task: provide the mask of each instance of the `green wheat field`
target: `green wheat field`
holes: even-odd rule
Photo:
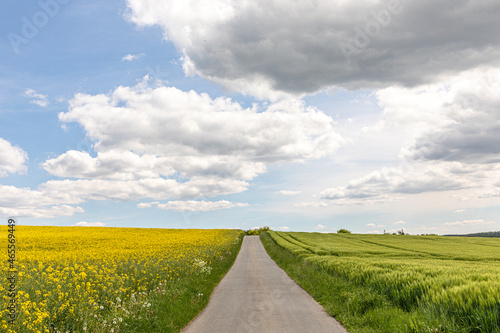
[[[380,332],[385,331],[384,322],[398,323],[397,317],[404,317],[400,327],[387,328],[387,331],[416,332],[500,332],[500,238],[475,238],[432,236],[328,234],[291,232],[270,232],[264,237],[271,237],[272,243],[263,241],[271,255],[286,271],[323,304],[328,311],[329,301],[323,295],[335,288],[331,285],[342,279],[347,284],[336,291],[339,298],[335,302],[344,301],[343,309],[329,311],[354,331],[365,332],[369,331]],[[305,272],[298,272],[299,261],[287,268],[283,259],[272,253],[270,245],[277,246],[291,253],[296,259],[305,264]],[[384,312],[393,313],[393,318],[375,319],[384,316]],[[323,282],[329,275],[334,282]],[[354,313],[349,314],[349,305]],[[322,274],[323,278],[316,278]]]

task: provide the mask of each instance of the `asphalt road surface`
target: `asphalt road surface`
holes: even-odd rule
[[[329,316],[317,302],[290,278],[286,274],[267,254],[258,236],[246,236],[238,256],[233,266],[215,289],[206,308],[181,332],[186,333],[321,333],[328,333],[347,332],[333,317]]]

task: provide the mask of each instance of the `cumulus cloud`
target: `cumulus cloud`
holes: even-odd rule
[[[128,54],[122,57],[122,61],[126,61],[130,62],[138,59],[146,55],[144,54],[146,53],[142,53],[138,54]]]
[[[63,191],[55,191],[49,188],[41,188],[37,190],[33,190],[29,188],[19,188],[14,186],[0,185],[0,193],[3,193],[0,197],[0,215],[5,217],[12,216],[30,218],[51,218],[61,216],[70,216],[76,213],[83,213],[84,209],[76,205],[84,201],[83,200]]]
[[[319,224],[314,228],[317,230],[321,230],[327,228],[326,226]]]
[[[5,177],[9,174],[16,173],[24,173],[28,170],[26,165],[28,158],[28,156],[26,152],[20,148],[12,145],[11,143],[4,139],[0,137],[0,177]]]
[[[407,223],[404,221],[398,221],[391,224],[396,225],[403,225]]]
[[[49,181],[41,186],[42,191],[61,191],[81,201],[92,200],[111,200],[128,201],[149,198],[154,200],[206,198],[245,191],[252,179],[265,171],[268,164],[283,162],[300,162],[333,154],[343,139],[333,130],[333,120],[316,108],[308,107],[301,100],[291,100],[247,108],[227,98],[212,99],[206,94],[199,94],[193,91],[185,92],[172,87],[149,88],[147,82],[143,82],[134,87],[120,87],[108,95],[93,95],[77,94],[70,102],[69,111],[58,114],[62,123],[77,122],[84,128],[96,154],[92,157],[89,152],[70,150],[41,164],[52,175],[69,179]],[[159,204],[158,208],[168,208],[171,204]]]
[[[128,0],[128,18],[139,26],[160,25],[164,31],[165,38],[172,42],[182,54],[183,69],[189,75],[196,74],[228,87],[268,98],[273,90],[297,94],[314,92],[329,86],[342,86],[352,89],[381,87],[394,84],[413,86],[428,82],[451,72],[458,72],[484,65],[498,64],[500,52],[500,35],[491,33],[500,29],[500,4],[494,0],[478,1],[473,0],[413,1],[401,0],[381,1],[339,1],[291,2],[283,0],[263,0],[247,1],[225,0],[207,2],[202,0],[192,1]]]
[[[94,158],[87,152],[83,152],[70,150],[56,158],[48,160],[42,164],[45,169],[52,174],[61,177],[117,179],[126,180],[152,178],[172,175],[175,171],[172,166],[166,158],[149,154],[139,155],[129,151],[121,151],[117,150],[107,151],[100,153]]]
[[[257,106],[245,110],[241,105],[226,98],[211,99],[207,94],[199,94],[193,91],[185,92],[172,87],[149,88],[141,84],[134,87],[119,87],[111,95],[93,95],[77,94],[70,104],[70,111],[58,115],[62,122],[78,122],[84,128],[91,139],[95,141],[94,150],[100,153],[114,151],[131,151],[136,154],[148,154],[171,157],[174,169],[188,177],[196,175],[232,176],[249,180],[266,169],[264,163],[294,161],[302,161],[331,154],[342,142],[341,137],[333,131],[333,120],[322,112],[312,107],[306,107],[302,100],[284,101],[267,106],[264,110],[259,110]]]
[[[377,225],[373,223],[368,223],[370,224],[366,224],[366,226],[374,228],[382,228],[387,226],[385,225]]]
[[[137,208],[150,208],[154,205],[158,205],[160,203],[158,202],[150,202],[148,203],[139,203],[137,204]]]
[[[455,222],[451,222],[445,223],[442,225],[449,226],[462,226],[479,225],[483,225],[494,224],[497,222],[489,221],[485,221],[481,219],[476,219],[478,220],[467,220]]]
[[[173,179],[155,178],[143,179],[126,181],[114,180],[88,179],[71,180],[69,179],[48,181],[40,186],[41,193],[46,193],[53,194],[64,193],[67,197],[72,198],[81,202],[89,200],[136,201],[142,199],[162,200],[167,198],[190,199],[195,198],[210,197],[245,191],[249,183],[232,179],[222,179],[194,178],[184,182],[180,182]]]
[[[466,200],[493,197],[500,193],[499,188],[496,184],[500,181],[500,168],[496,162],[500,160],[500,152],[498,143],[500,139],[500,115],[497,111],[500,106],[500,69],[480,68],[454,75],[442,81],[413,88],[391,87],[380,90],[375,94],[383,111],[383,120],[373,127],[363,130],[376,136],[378,132],[393,128],[404,129],[406,137],[400,152],[400,165],[377,170],[359,179],[350,181],[347,185],[330,188],[321,193],[321,198],[333,200],[339,204],[360,204],[395,200],[399,196],[429,192],[450,191],[466,189],[475,190],[475,194],[469,194],[462,199]]]
[[[22,188],[0,185],[0,190],[2,194],[0,198],[0,216],[16,216],[38,218],[50,218],[60,216],[70,216],[76,213],[84,212],[83,208],[75,205],[92,200],[133,201],[144,199],[162,200],[166,198],[175,198],[186,199],[215,196],[244,191],[248,186],[247,182],[229,179],[220,180],[197,178],[184,182],[180,182],[171,179],[154,178],[146,179],[125,181],[121,180],[86,179],[72,180],[68,179],[62,180],[54,180],[41,184],[38,189]]]
[[[151,87],[144,81],[134,87],[120,87],[108,95],[96,95],[76,94],[70,102],[69,111],[58,114],[61,123],[77,122],[82,126],[92,144],[95,155],[85,151],[70,150],[41,164],[52,175],[63,178],[46,182],[34,189],[1,186],[0,214],[7,216],[50,217],[67,216],[84,211],[78,204],[93,200],[136,201],[145,199],[158,200],[175,199],[188,201],[172,201],[162,204],[156,203],[158,208],[185,211],[224,209],[248,205],[243,203],[192,201],[194,199],[207,198],[245,191],[252,179],[266,171],[266,165],[274,163],[299,162],[331,155],[344,140],[334,131],[332,118],[299,100],[288,100],[245,108],[227,98],[212,99],[206,94],[200,94],[193,91],[185,92],[172,87]],[[10,173],[25,171],[26,153],[0,138],[0,177]],[[141,203],[138,208],[149,207],[153,204]]]
[[[415,96],[419,95],[422,100],[440,100],[439,104],[429,110],[441,116],[442,120],[438,126],[429,127],[414,139],[413,144],[407,149],[405,157],[414,160],[455,161],[469,164],[484,163],[498,163],[500,159],[500,115],[497,111],[500,107],[500,69],[493,69],[490,68],[466,72],[450,78],[444,82],[425,87],[426,91],[410,91]]]
[[[106,224],[102,222],[90,222],[82,221],[74,224],[74,226],[79,226],[98,227],[102,227],[106,226]]]
[[[24,93],[25,96],[31,99],[30,103],[38,105],[42,107],[46,107],[49,103],[48,101],[48,97],[45,95],[37,93],[35,90],[31,89],[26,89]]]
[[[119,87],[111,93],[95,95],[77,94],[70,100],[68,111],[59,113],[59,118],[63,125],[70,122],[79,123],[85,131],[94,154],[84,151],[70,150],[41,164],[52,175],[63,178],[49,181],[40,185],[37,189],[8,187],[0,200],[4,214],[44,217],[65,216],[84,211],[78,204],[93,200],[136,201],[145,199],[158,200],[188,200],[218,196],[245,191],[252,179],[266,171],[267,165],[275,163],[302,162],[333,154],[344,140],[335,132],[333,119],[314,107],[309,107],[301,100],[293,99],[270,103],[256,104],[250,108],[245,108],[228,98],[211,99],[208,95],[190,91],[186,92],[172,87],[149,87],[146,80],[133,87]],[[13,148],[2,142],[2,146],[12,155]],[[2,167],[10,172],[21,169],[16,169],[9,165]],[[20,202],[27,203],[23,210],[11,211],[20,207]]]
[[[224,200],[218,201],[202,201],[190,200],[188,201],[170,201],[166,203],[162,204],[157,204],[159,209],[169,210],[173,210],[179,212],[190,212],[194,211],[199,212],[227,209],[235,207],[245,207],[250,206],[246,203],[235,203]]]
[[[359,203],[380,202],[398,200],[398,195],[405,194],[415,194],[433,191],[444,191],[461,189],[470,187],[468,183],[460,178],[456,178],[450,166],[434,165],[436,166],[427,166],[423,169],[416,168],[413,170],[409,170],[397,168],[384,168],[373,172],[359,179],[350,181],[346,186],[341,186],[327,189],[320,193],[321,199],[338,200],[342,203],[358,204]]]
[[[280,194],[286,196],[292,196],[297,195],[301,193],[302,193],[302,191],[286,190],[282,190],[277,192]]]
[[[16,205],[13,207],[8,207],[0,206],[0,216],[6,217],[10,217],[14,216],[16,217],[31,218],[52,218],[64,216],[71,216],[77,213],[83,213],[84,209],[78,206],[62,205],[57,205],[49,207],[39,206],[28,206],[21,203]]]
[[[302,202],[304,203],[300,203],[293,205],[296,207],[317,208],[322,207],[326,207],[329,205],[324,202]]]

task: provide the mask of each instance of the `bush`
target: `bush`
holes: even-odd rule
[[[337,230],[337,233],[340,234],[351,234],[351,232],[349,230],[345,229],[341,229]]]
[[[266,226],[265,226],[258,229],[252,229],[245,231],[246,235],[258,235],[262,232],[270,231],[271,230],[270,227]]]

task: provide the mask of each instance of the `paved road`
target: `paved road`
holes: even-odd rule
[[[207,307],[181,332],[186,333],[321,333],[334,333],[347,332],[336,320],[327,314],[319,304],[290,278],[286,274],[267,254],[258,236],[248,236],[244,238],[241,250],[233,266],[214,291]]]

